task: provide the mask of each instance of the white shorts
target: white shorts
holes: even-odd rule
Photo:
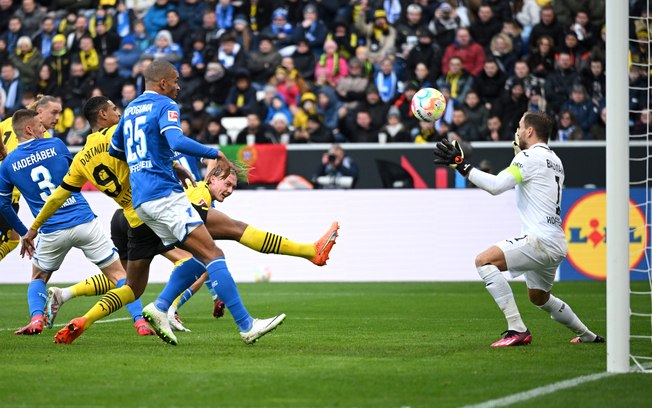
[[[565,242],[554,245],[546,245],[534,235],[528,233],[528,235],[505,240],[495,244],[503,251],[505,256],[507,267],[512,277],[516,277],[524,274],[528,289],[538,289],[549,292],[552,288],[556,273],[558,267],[565,257],[566,253],[559,250],[558,247],[565,248]]]
[[[88,260],[95,263],[101,270],[118,259],[118,255],[117,251],[109,237],[105,232],[97,218],[89,222],[58,231],[46,234],[40,234],[37,242],[34,256],[32,261],[34,265],[44,271],[51,273],[59,269],[66,255],[73,247],[81,249]]]
[[[203,223],[199,214],[194,208],[188,199],[185,193],[179,192],[173,192],[169,196],[142,203],[135,211],[140,219],[156,233],[165,245],[172,245],[185,240],[188,234]]]

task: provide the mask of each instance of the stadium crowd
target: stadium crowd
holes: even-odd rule
[[[452,134],[466,141],[511,140],[519,119],[525,110],[544,110],[554,116],[557,127],[553,140],[596,140],[605,139],[605,0],[243,0],[200,1],[196,0],[0,0],[0,116],[7,117],[33,100],[38,93],[60,97],[64,109],[54,134],[70,145],[82,145],[91,129],[79,110],[90,96],[105,95],[122,108],[144,90],[143,69],[153,60],[166,59],[179,69],[181,91],[178,98],[185,134],[202,143],[225,143],[223,117],[246,117],[247,126],[233,142],[246,143],[247,135],[256,134],[255,143],[378,142],[379,132],[387,142],[434,142]],[[649,120],[649,26],[639,20],[632,20],[630,31],[631,84],[637,88],[630,96],[631,133],[647,133]],[[409,109],[411,98],[418,89],[429,86],[442,90],[449,102],[443,119],[434,125],[416,120]],[[629,0],[632,16],[648,16],[647,1]]]

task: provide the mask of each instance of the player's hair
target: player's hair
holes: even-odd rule
[[[170,77],[172,73],[176,71],[176,69],[170,62],[163,60],[156,60],[151,62],[149,66],[145,69],[144,74],[145,81],[149,83],[157,83],[162,79]]]
[[[26,122],[39,115],[36,111],[27,109],[19,109],[13,114],[12,119],[12,126],[14,131],[19,138],[22,138],[24,135],[24,130]]]
[[[33,102],[29,104],[29,105],[25,108],[30,110],[37,111],[38,109],[47,105],[50,103],[59,103],[59,101],[56,97],[48,95],[38,94]]]
[[[524,117],[524,121],[525,127],[532,127],[535,132],[537,137],[545,143],[548,143],[549,138],[553,128],[553,122],[549,115],[541,111],[527,111]]]
[[[246,181],[248,178],[248,173],[251,169],[243,163],[239,162],[234,163],[229,160],[219,156],[216,160],[216,164],[206,175],[204,181],[208,183],[213,175],[214,176],[223,180],[230,176],[232,173],[235,174],[237,179]]]
[[[92,127],[96,124],[98,117],[99,111],[108,108],[110,100],[107,96],[94,96],[87,100],[83,108],[83,114],[86,119]]]

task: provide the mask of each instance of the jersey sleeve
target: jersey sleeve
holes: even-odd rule
[[[522,151],[515,156],[510,165],[505,171],[513,175],[517,182],[519,184],[533,178],[537,171],[536,160],[533,160],[531,156],[526,151]]]
[[[52,194],[48,198],[33,222],[31,228],[37,230],[62,206],[71,194],[70,190],[66,189],[62,182],[62,185],[56,188]]]
[[[124,161],[126,161],[123,132],[124,115],[120,120],[114,131],[111,141],[109,151],[110,155]]]
[[[81,150],[73,159],[68,172],[63,179],[61,186],[67,190],[72,192],[76,192],[80,191],[87,179],[83,171],[83,167],[81,163],[79,158],[84,154],[84,150]]]
[[[168,130],[173,129],[177,129],[182,132],[180,121],[180,112],[178,106],[175,102],[171,101],[163,106],[159,112],[158,122],[159,122],[160,133],[163,134]]]
[[[27,234],[27,229],[20,219],[11,205],[12,201],[13,184],[8,177],[8,165],[2,165],[0,168],[0,213],[11,227],[13,229],[21,236]]]

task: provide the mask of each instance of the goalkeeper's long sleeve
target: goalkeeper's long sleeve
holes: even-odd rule
[[[517,183],[516,177],[511,173],[511,169],[506,169],[502,171],[497,175],[490,174],[476,168],[473,168],[468,175],[468,179],[475,185],[493,195],[498,195],[515,187]]]

